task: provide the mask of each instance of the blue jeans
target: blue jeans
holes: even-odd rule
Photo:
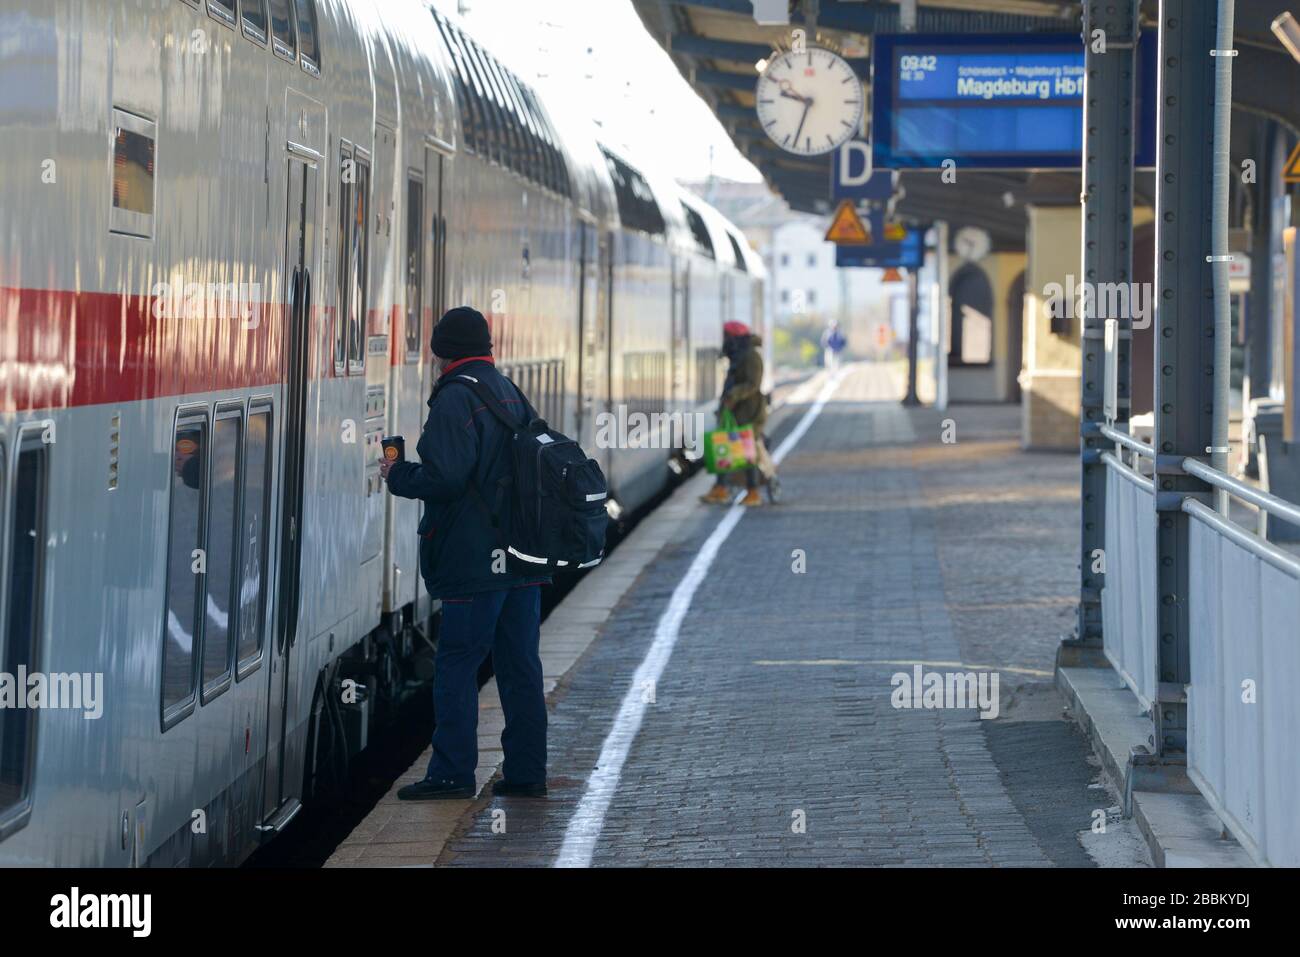
[[[433,753],[426,777],[472,786],[476,778],[478,713],[477,672],[490,652],[506,722],[500,739],[504,753],[503,778],[515,784],[545,783],[547,714],[543,691],[543,675],[539,652],[540,624],[540,586],[533,585],[443,601],[433,687],[436,726],[432,738]]]

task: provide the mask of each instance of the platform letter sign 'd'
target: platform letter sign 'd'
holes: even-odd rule
[[[835,200],[853,199],[860,200],[887,201],[893,195],[894,173],[888,170],[877,170],[873,169],[870,143],[855,139],[844,143],[833,155],[832,167],[831,198]]]

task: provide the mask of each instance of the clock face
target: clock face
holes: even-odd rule
[[[860,131],[865,108],[865,93],[861,80],[845,60],[829,50],[811,47],[799,52],[787,52],[773,57],[756,85],[757,115],[768,136],[786,151],[800,155],[820,155],[837,148]]]

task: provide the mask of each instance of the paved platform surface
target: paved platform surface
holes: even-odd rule
[[[1069,626],[1077,531],[1076,458],[1020,452],[1017,407],[956,406],[945,413],[900,408],[895,374],[885,367],[852,366],[809,425],[809,402],[795,403],[774,431],[775,444],[806,426],[781,466],[785,503],[739,514],[694,503],[708,478],[691,482],[604,566],[587,579],[578,605],[551,689],[550,797],[543,801],[490,799],[404,807],[389,798],[331,861],[331,865],[550,866],[558,861],[598,866],[703,865],[1143,866],[1146,854],[1130,823],[1116,820],[1119,798],[1104,785],[1087,739],[1065,715],[1051,676],[1056,643]],[[997,674],[997,718],[982,720],[972,708],[895,708],[895,674]],[[717,551],[690,600],[657,681],[628,693],[648,651],[662,648],[665,613],[702,549]],[[483,744],[499,734],[485,693]],[[624,721],[631,698],[640,725]],[[599,769],[602,751],[622,762]]]

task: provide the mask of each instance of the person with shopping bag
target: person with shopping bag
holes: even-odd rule
[[[762,430],[767,418],[767,398],[762,389],[764,367],[761,352],[762,340],[745,323],[730,321],[724,324],[723,352],[729,363],[718,410],[719,430],[706,437],[705,463],[716,476],[715,486],[700,500],[708,504],[730,504],[734,495],[727,487],[729,474],[744,470],[747,492],[741,504],[752,507],[763,504],[757,488],[765,475],[762,465],[771,463]]]

